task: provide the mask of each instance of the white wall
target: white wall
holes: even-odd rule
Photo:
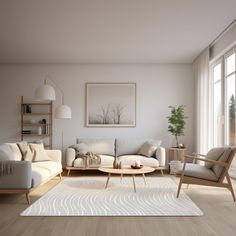
[[[65,103],[72,108],[72,114],[73,118],[70,120],[54,120],[53,131],[53,140],[54,148],[60,148],[61,144],[61,131],[64,130],[64,147],[75,143],[76,137],[122,137],[135,138],[137,137],[158,138],[163,140],[163,145],[167,147],[173,144],[173,137],[167,131],[167,121],[166,117],[169,113],[168,105],[178,105],[182,104],[186,105],[187,124],[186,131],[186,135],[181,141],[187,144],[188,152],[192,152],[193,142],[193,81],[192,66],[189,64],[97,64],[64,64],[58,65],[40,64],[18,64],[7,65],[1,64],[0,69],[0,108],[1,112],[0,119],[0,143],[11,141],[16,141],[20,139],[20,96],[23,95],[27,98],[33,98],[34,90],[38,85],[42,84],[45,74],[49,73],[56,82],[65,92]],[[137,82],[137,124],[135,128],[89,128],[85,127],[85,82]],[[57,100],[54,104],[54,108],[59,102],[60,98],[60,94],[57,90]]]

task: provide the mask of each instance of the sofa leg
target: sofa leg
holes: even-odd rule
[[[60,182],[62,180],[62,176],[60,172],[59,176],[60,178]]]
[[[160,171],[161,171],[162,176],[164,176],[162,168]]]
[[[30,204],[30,202],[29,193],[26,193],[26,195],[27,203]]]
[[[67,172],[67,176],[69,176],[70,172],[70,168]]]

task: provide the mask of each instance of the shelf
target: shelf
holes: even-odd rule
[[[41,124],[37,123],[35,124],[27,123],[23,123],[23,126],[37,126],[35,127],[42,126],[51,126],[51,124]]]
[[[47,106],[51,104],[49,103],[44,103],[36,102],[32,102],[26,103],[28,102],[25,102],[21,105],[25,106],[23,105],[47,105]]]
[[[45,148],[50,149],[52,149],[53,145],[52,146],[52,141],[53,113],[53,102],[51,101],[47,101],[25,100],[24,102],[24,98],[25,97],[21,96],[21,130],[20,134],[21,136],[21,140],[31,140],[38,141],[43,139],[46,143]],[[37,129],[39,128],[40,130],[40,126],[42,129],[42,133],[43,134],[39,135]],[[46,123],[41,123],[43,119],[48,123],[44,124]],[[36,121],[34,122],[36,123],[31,123],[31,119]],[[21,133],[24,131],[28,131],[30,133]]]
[[[44,134],[40,135],[36,134],[22,134],[20,135],[26,136],[39,137],[47,137],[51,135],[48,134]]]
[[[52,113],[21,113],[25,116],[38,115],[52,115]]]

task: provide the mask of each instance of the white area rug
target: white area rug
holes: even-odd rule
[[[176,198],[177,186],[175,182],[170,178],[166,177],[147,177],[147,185],[145,185],[143,179],[140,177],[136,177],[136,184],[137,192],[133,192],[133,187],[132,178],[128,176],[123,178],[122,182],[120,182],[120,178],[111,176],[109,184],[107,189],[104,189],[106,177],[86,177],[66,178],[20,214],[23,216],[199,216],[203,215],[202,211],[198,208],[188,196],[182,191],[179,198]]]

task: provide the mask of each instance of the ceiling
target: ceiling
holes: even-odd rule
[[[236,0],[118,0],[0,0],[0,63],[191,63],[202,50],[212,42],[236,17]]]

